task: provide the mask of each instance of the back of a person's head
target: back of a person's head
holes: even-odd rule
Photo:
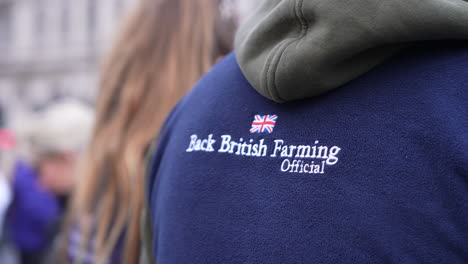
[[[135,263],[138,257],[140,213],[143,202],[143,194],[144,152],[160,128],[167,114],[175,104],[219,58],[231,50],[235,23],[221,18],[219,0],[188,1],[184,0],[141,0],[130,15],[124,22],[121,32],[117,36],[115,44],[103,66],[97,105],[96,125],[83,168],[84,175],[75,195],[70,220],[78,224],[78,231],[89,234],[90,228],[96,228],[96,257],[98,261],[104,261],[112,257],[114,248],[125,229],[123,249],[120,253],[126,263]],[[80,218],[83,214],[99,218],[95,227],[80,225]],[[84,235],[81,250],[94,238]],[[218,26],[221,21],[225,26]]]
[[[68,99],[52,103],[43,110],[35,115],[33,123],[29,130],[31,147],[36,159],[43,155],[58,153],[71,152],[77,153],[82,151],[87,144],[90,136],[93,124],[93,111],[90,106],[76,100]]]
[[[159,127],[169,110],[180,97],[187,92],[200,77],[212,66],[216,59],[229,51],[231,47],[223,47],[217,36],[216,25],[219,20],[219,9],[217,0],[192,1],[172,0],[142,0],[126,21],[104,66],[101,78],[101,90],[98,102],[98,124],[104,121],[124,115],[122,112],[126,111],[128,116],[137,116],[141,113],[151,113],[153,126]]]

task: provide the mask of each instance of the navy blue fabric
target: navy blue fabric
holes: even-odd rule
[[[279,104],[264,99],[245,81],[233,54],[215,67],[178,105],[168,119],[162,132],[152,165],[149,182],[149,200],[154,232],[154,253],[158,264],[189,263],[468,263],[468,44],[461,42],[434,42],[418,44],[360,78],[326,95],[298,102]],[[300,173],[295,169],[281,171],[286,158],[270,157],[279,138],[287,145],[314,145],[317,140],[319,146],[339,147],[336,164],[324,166],[323,173]],[[256,144],[263,139],[269,150],[264,158],[218,152],[222,135],[229,135],[236,141],[253,139]],[[249,133],[255,114],[279,116],[272,133]],[[212,134],[214,152],[198,151],[186,152],[195,133],[202,140]],[[314,161],[320,165],[323,160],[293,156],[290,160]]]

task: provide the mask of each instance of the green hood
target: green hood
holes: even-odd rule
[[[278,102],[283,102],[315,96],[336,88],[365,73],[412,42],[426,40],[449,39],[468,39],[468,2],[463,0],[285,0],[265,0],[261,6],[240,29],[236,37],[235,47],[237,59],[244,74],[255,89],[265,97]]]

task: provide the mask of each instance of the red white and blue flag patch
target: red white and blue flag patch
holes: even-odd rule
[[[276,115],[255,115],[253,120],[251,129],[250,130],[251,133],[262,133],[266,132],[268,133],[272,133],[276,123],[278,116]]]

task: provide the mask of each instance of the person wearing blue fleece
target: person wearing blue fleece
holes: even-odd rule
[[[267,0],[241,28],[236,37],[236,52],[223,60],[178,104],[168,118],[157,140],[147,168],[147,196],[152,247],[155,264],[186,263],[468,263],[468,5],[467,1],[365,0],[346,1],[332,0]]]
[[[38,263],[39,256],[50,246],[52,230],[57,223],[63,210],[63,205],[58,197],[44,188],[39,182],[39,175],[37,171],[24,161],[19,161],[15,164],[14,175],[14,192],[15,198],[10,215],[10,234],[15,244],[23,255],[27,255],[34,262]]]

